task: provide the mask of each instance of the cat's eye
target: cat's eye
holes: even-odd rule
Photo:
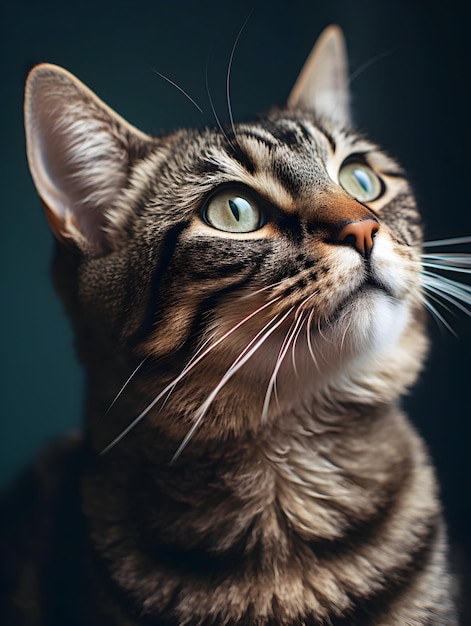
[[[211,226],[221,231],[232,233],[245,233],[252,232],[260,228],[262,224],[261,213],[254,201],[243,193],[238,190],[233,190],[227,189],[216,193],[210,197],[203,210],[202,216],[205,222]]]
[[[340,184],[352,197],[361,202],[370,202],[377,199],[383,192],[384,187],[381,180],[367,164],[352,160],[347,160],[341,167],[339,173],[339,180]]]

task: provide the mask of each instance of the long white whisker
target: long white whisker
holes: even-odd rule
[[[471,243],[471,236],[464,236],[466,237],[461,237],[439,240],[431,241],[427,241],[422,244],[422,247],[434,247],[456,245]]]
[[[280,356],[286,348],[285,355],[287,351],[288,351],[292,337],[291,331],[295,327],[296,323],[296,314],[299,310],[299,305],[295,313],[295,317],[288,330],[284,338],[277,357],[277,362],[276,360],[274,371],[276,370],[276,366],[279,361]],[[279,403],[278,392],[276,382],[276,375],[273,384],[273,392],[277,406],[279,407]],[[264,422],[265,416],[264,412],[265,406],[264,404],[264,408],[262,411],[262,423]],[[283,355],[282,361],[284,357]],[[266,402],[266,396],[265,399]]]
[[[297,342],[302,329],[303,324],[307,317],[307,314],[302,317],[302,321],[296,334],[292,345],[292,363],[294,372],[296,377],[299,378],[299,376],[296,361],[296,354],[295,356]]]
[[[209,59],[206,65],[205,74],[206,88],[208,97],[212,111],[213,115],[220,130],[223,135],[229,144],[234,148],[233,144],[226,133],[222,125],[216,112],[212,97],[210,92],[209,85],[208,71],[208,67]]]
[[[460,303],[463,302],[471,307],[471,297],[466,294],[457,293],[447,290],[450,288],[445,289],[441,286],[439,281],[433,281],[433,279],[428,279],[431,281],[422,285],[427,291],[432,292],[449,302],[469,316],[471,316],[471,311],[462,304]]]
[[[207,344],[211,344],[211,337],[209,337],[197,350],[194,355],[193,355],[180,373],[178,377],[172,382],[167,394],[163,401],[161,405],[161,409],[163,409],[177,385],[183,378],[193,367],[193,363],[198,359],[198,363],[205,356],[215,347],[213,345],[206,349]],[[198,358],[199,354],[202,357]],[[203,352],[204,350],[204,354],[200,354]]]
[[[349,85],[351,85],[353,81],[367,69],[372,65],[383,58],[395,53],[401,49],[399,46],[394,48],[389,49],[378,54],[362,63],[350,76],[348,80]]]
[[[436,322],[438,319],[456,338],[457,335],[453,328],[449,324],[446,320],[432,304],[429,300],[424,300],[424,305],[429,311],[432,315]],[[437,302],[440,302],[435,298],[433,296],[429,296]],[[440,328],[440,323],[439,325],[437,321],[437,324]]]
[[[103,417],[106,417],[121,396],[121,395],[126,388],[134,377],[144,364],[147,361],[148,357],[144,357],[137,367],[135,367],[132,373],[128,377],[126,381],[118,392],[115,396],[113,401],[107,409]]]
[[[340,351],[344,350],[343,349],[344,344],[346,336],[352,322],[352,317],[349,317],[348,322],[344,331],[342,335],[342,338],[340,344]]]
[[[176,83],[166,76],[160,72],[153,68],[151,68],[153,72],[173,86],[183,94],[197,109],[205,118],[209,121],[205,113],[202,109],[187,92]]]
[[[444,299],[463,312],[467,315],[471,317],[471,311],[468,309],[455,298],[451,295],[445,292],[439,288],[428,284],[429,285],[424,285],[425,289],[429,292],[433,293],[440,298]]]
[[[271,396],[274,388],[276,388],[276,384],[277,376],[286,355],[290,347],[292,340],[303,321],[303,317],[301,316],[292,323],[281,346],[273,372],[268,385],[263,406],[261,418],[262,423],[266,422]]]
[[[283,322],[292,310],[292,308],[275,323],[273,323],[279,315],[279,313],[267,324],[246,347],[233,363],[203,404],[197,414],[195,421],[172,458],[171,463],[175,462],[179,457],[188,444],[194,433],[201,423],[204,416],[219,392],[232,377],[255,353],[259,348],[268,338]]]
[[[196,359],[192,359],[177,377],[163,389],[141,413],[109,444],[100,452],[100,455],[105,454],[117,444],[144,418],[165,395],[172,392],[174,388],[183,378],[191,370],[204,358],[223,341],[240,327],[257,314],[279,300],[281,296],[278,296],[263,305],[244,318],[217,340]]]
[[[452,264],[456,263],[461,264],[466,267],[471,265],[471,254],[465,253],[426,253],[424,254],[420,254],[421,258],[430,259],[434,259],[447,264]]]
[[[307,339],[308,349],[313,362],[318,371],[319,370],[319,366],[315,355],[313,349],[311,337],[311,327],[314,310],[312,309],[309,315],[307,322],[306,330],[307,332]]]
[[[328,343],[332,343],[332,341],[327,339],[323,333],[322,332],[321,325],[321,321],[322,320],[318,319],[317,326],[317,330],[322,339]]]
[[[466,285],[431,272],[425,271],[422,274],[422,282],[424,285],[433,284],[440,287],[444,291],[453,295],[465,302],[471,303],[471,286]]]
[[[294,339],[292,350],[292,361],[293,367],[296,377],[298,377],[298,373],[296,363],[295,350],[297,341],[300,333],[302,329],[302,325],[300,325],[299,329]],[[296,317],[299,313],[300,310],[302,315],[304,315],[304,309],[306,305],[318,292],[318,290],[316,290],[306,298],[299,306],[295,314]],[[307,313],[304,317],[305,321],[307,318]]]
[[[201,347],[188,363],[172,384],[169,394],[172,392],[175,387],[190,370],[206,356],[240,327],[259,313],[273,304],[281,298],[280,295],[261,306],[241,320],[237,324],[227,331],[197,358],[198,353],[212,340],[208,339]],[[168,399],[168,395],[166,399]]]
[[[422,266],[435,269],[439,269],[443,271],[462,273],[471,274],[471,268],[464,267],[460,267],[455,265],[451,266],[451,264],[441,263],[433,263],[426,261],[422,261]]]
[[[431,294],[435,293],[431,290],[426,293],[425,296],[424,300],[430,299],[434,301],[436,303],[442,308],[455,317],[456,317],[456,312],[455,312],[439,297]]]
[[[242,300],[254,297],[260,293],[278,286],[284,282],[284,279],[281,280],[261,288],[253,292],[243,295],[240,299]]]
[[[231,103],[230,90],[230,80],[233,60],[236,48],[243,31],[245,27],[253,13],[253,9],[252,9],[240,29],[233,46],[230,57],[228,65],[226,83],[226,96],[229,115],[231,127],[235,138],[238,143],[238,141],[235,129]]]

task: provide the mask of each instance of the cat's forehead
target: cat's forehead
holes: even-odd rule
[[[350,129],[330,123],[328,119],[318,119],[311,113],[297,114],[287,111],[275,111],[253,121],[240,122],[225,129],[218,128],[202,131],[196,143],[193,137],[180,135],[181,146],[177,152],[182,154],[187,166],[183,167],[179,158],[179,177],[184,169],[197,171],[200,190],[207,183],[208,187],[231,182],[240,183],[256,189],[260,193],[276,198],[278,203],[288,208],[293,200],[320,188],[326,188],[337,182],[339,169],[343,161],[353,154],[372,155],[378,161],[385,161],[389,167],[393,163],[379,152],[375,145]]]
[[[377,146],[349,127],[336,124],[327,118],[319,118],[310,112],[293,114],[292,112],[275,111],[254,121],[240,123],[233,125],[229,131],[225,133],[223,141],[215,142],[214,146],[223,151],[230,157],[240,161],[248,171],[261,171],[271,168],[282,177],[284,172],[289,171],[297,172],[299,179],[318,180],[330,175],[330,168],[337,169],[343,160],[353,154],[367,154],[380,152]]]

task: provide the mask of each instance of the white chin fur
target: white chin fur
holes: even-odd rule
[[[408,308],[405,303],[395,300],[381,291],[374,289],[363,294],[354,301],[345,311],[330,330],[330,340],[335,343],[342,341],[342,351],[345,357],[345,352],[349,352],[351,357],[366,357],[371,358],[378,357],[396,343],[406,328],[409,318]]]

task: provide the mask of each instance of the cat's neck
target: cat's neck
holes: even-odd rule
[[[107,537],[106,524],[122,534],[123,548],[138,531],[141,543],[158,556],[161,549],[201,556],[211,554],[216,561],[249,553],[257,543],[258,563],[284,561],[297,542],[337,541],[360,526],[367,525],[388,502],[409,470],[410,445],[406,438],[410,432],[400,414],[390,411],[379,415],[371,409],[369,413],[352,412],[350,422],[339,427],[335,420],[311,419],[309,423],[296,415],[286,415],[264,432],[206,446],[198,441],[188,447],[177,461],[171,462],[176,443],[167,444],[160,433],[138,430],[97,462],[87,480],[88,514],[101,529],[100,536]],[[128,545],[129,552],[139,553],[135,546]],[[103,519],[103,496],[107,503]],[[389,431],[389,437],[384,437],[385,429]]]
[[[168,462],[174,450],[155,432],[138,429],[127,441],[93,464],[84,481],[85,507],[96,551],[111,565],[115,582],[136,599],[144,587],[143,601],[160,612],[190,570],[190,577],[197,577],[208,592],[216,576],[218,593],[223,597],[224,582],[230,579],[246,603],[254,602],[264,612],[262,599],[252,598],[249,589],[243,590],[247,576],[264,580],[263,588],[281,591],[295,579],[302,589],[305,570],[312,559],[342,544],[346,537],[371,531],[383,511],[392,507],[402,484],[410,479],[413,455],[420,460],[423,455],[420,446],[402,416],[393,410],[361,412],[352,408],[349,416],[342,414],[341,427],[334,421],[312,416],[309,421],[298,415],[285,415],[258,438],[251,436],[208,445],[193,443],[173,465]]]

